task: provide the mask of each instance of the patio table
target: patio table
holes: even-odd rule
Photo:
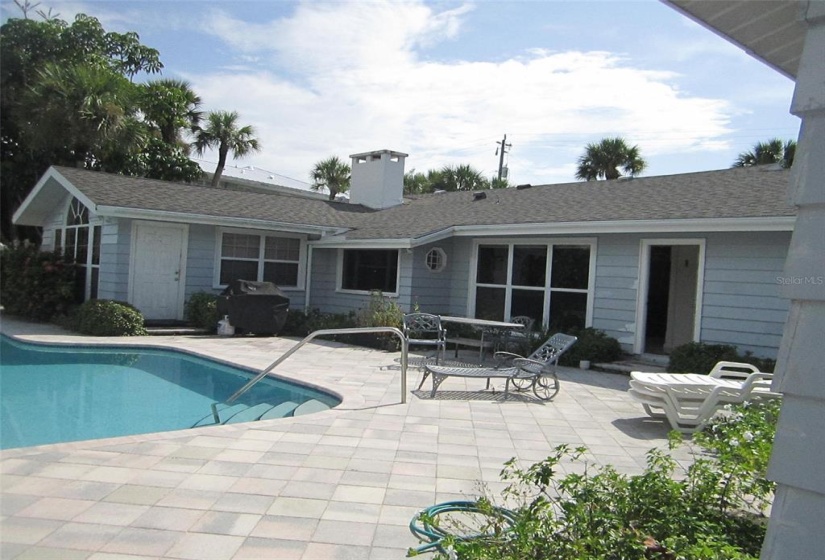
[[[477,318],[454,316],[441,316],[441,321],[445,323],[449,323],[469,325],[481,329],[481,340],[462,338],[448,338],[446,342],[452,342],[456,343],[456,353],[458,344],[479,346],[479,364],[483,364],[484,351],[485,347],[493,345],[490,340],[485,341],[485,336],[490,337],[497,337],[503,331],[522,329],[525,325],[518,323],[490,320]]]

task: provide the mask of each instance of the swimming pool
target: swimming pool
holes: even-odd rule
[[[210,404],[223,402],[255,375],[251,372],[172,350],[122,347],[87,347],[28,344],[0,335],[0,449],[175,430],[213,424]],[[330,408],[341,402],[337,397],[312,388],[277,379],[265,378],[229,407],[219,406],[221,421],[227,423],[298,415]]]

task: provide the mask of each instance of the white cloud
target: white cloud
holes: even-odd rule
[[[718,149],[727,145],[719,138],[728,132],[731,107],[723,100],[684,95],[677,89],[675,73],[634,68],[631,62],[608,52],[550,52],[535,49],[515,59],[494,62],[438,61],[426,58],[426,49],[439,41],[460,40],[462,18],[471,7],[439,12],[418,2],[300,3],[291,17],[249,24],[214,11],[205,16],[202,26],[244,56],[272,60],[272,72],[226,72],[188,76],[209,108],[237,109],[244,120],[257,126],[265,152],[250,158],[256,165],[304,180],[315,161],[333,154],[341,156],[372,149],[387,148],[410,152],[407,167],[422,170],[467,161],[486,173],[496,168],[495,143],[505,131],[514,144],[510,166],[513,181],[538,183],[572,179],[575,162],[585,143],[609,135],[621,135],[640,146],[644,155]],[[541,149],[547,143],[560,143],[565,149]]]

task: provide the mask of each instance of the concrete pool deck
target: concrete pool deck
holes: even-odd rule
[[[505,487],[498,477],[504,462],[514,456],[527,464],[543,459],[558,444],[586,445],[590,462],[615,465],[622,472],[641,472],[649,448],[666,446],[667,426],[651,419],[626,394],[627,376],[560,367],[561,391],[553,401],[544,403],[526,395],[503,400],[503,392],[484,391],[481,380],[448,378],[434,399],[429,399],[429,379],[421,392],[416,390],[422,374],[413,366],[408,371],[406,404],[401,404],[399,354],[316,340],[300,350],[275,371],[279,375],[334,391],[344,399],[336,409],[294,418],[0,451],[0,555],[3,559],[124,560],[172,558],[197,560],[286,559],[404,559],[407,549],[418,544],[407,528],[416,511],[438,502],[476,497],[480,480],[494,493]],[[101,338],[74,336],[50,325],[30,324],[3,317],[2,332],[36,342],[133,345],[174,348],[257,369],[267,366],[297,342],[286,338],[224,338],[200,336]],[[689,462],[689,451],[682,447],[676,454]]]

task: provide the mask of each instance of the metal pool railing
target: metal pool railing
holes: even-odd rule
[[[401,394],[401,404],[406,403],[406,398],[408,354],[407,340],[402,331],[394,327],[361,327],[355,328],[325,329],[314,331],[296,344],[226,400],[224,404],[230,404],[265,377],[279,365],[313,339],[321,336],[345,334],[374,333],[386,333],[395,334],[401,342],[401,380],[400,384]],[[218,403],[211,403],[212,414],[216,424],[220,423],[219,413],[217,409]]]

